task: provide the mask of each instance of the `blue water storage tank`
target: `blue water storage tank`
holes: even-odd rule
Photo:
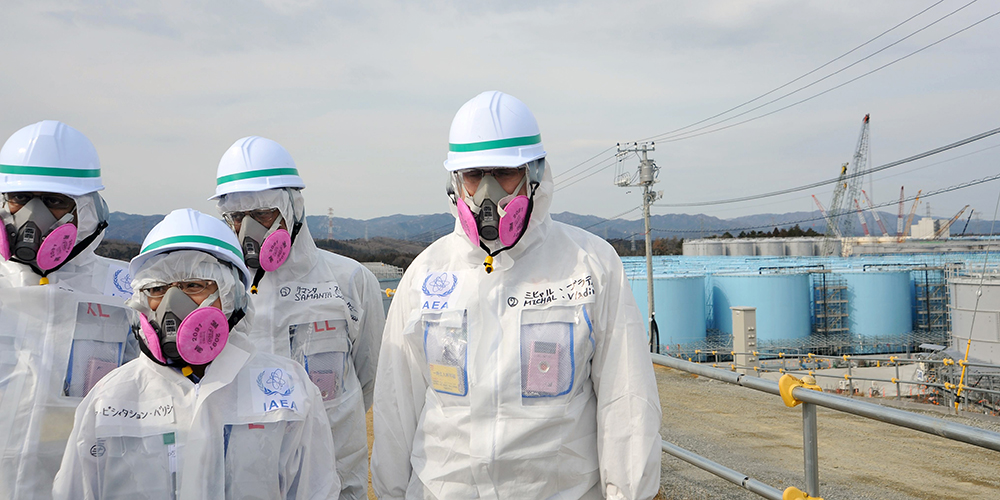
[[[661,344],[670,345],[704,341],[706,336],[706,309],[705,280],[704,276],[669,276],[667,277],[654,277],[654,295],[656,318]],[[641,312],[645,324],[648,317],[647,281],[645,277],[634,277],[629,280],[632,291]]]
[[[911,310],[912,298],[912,289],[909,271],[869,271],[867,272],[852,272],[838,274],[847,281],[848,319],[848,328],[851,333],[868,337],[891,336],[909,332],[913,330]]]
[[[732,315],[730,307],[741,306],[755,307],[758,336],[758,341],[767,341],[797,339],[808,337],[811,331],[810,314],[810,282],[808,274],[755,274],[751,275],[716,275],[712,277],[713,315],[716,329],[732,335]]]

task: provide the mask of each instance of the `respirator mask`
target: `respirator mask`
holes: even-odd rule
[[[460,223],[467,236],[474,245],[484,246],[481,240],[492,242],[499,240],[504,247],[514,246],[526,228],[530,213],[531,199],[527,196],[517,194],[528,181],[527,171],[516,168],[495,168],[493,169],[469,169],[456,172],[456,180],[461,196],[455,198]],[[521,175],[521,179],[510,194],[500,184]],[[466,190],[469,185],[475,186],[475,193],[470,197]],[[537,184],[533,184],[529,190],[532,197]]]
[[[221,296],[214,281],[205,280],[189,280],[170,284],[156,283],[145,286],[140,290],[148,299],[160,298],[160,302],[150,319],[144,314],[140,314],[140,333],[147,354],[160,364],[179,365],[206,365],[216,358],[228,341],[230,329],[243,317],[243,310],[238,310],[228,320],[221,309],[211,306]],[[213,286],[216,290],[199,303],[192,297],[202,295]]]
[[[76,244],[77,234],[76,218],[73,212],[77,206],[74,198],[54,193],[5,193],[5,197],[4,230],[0,232],[0,255],[5,259],[25,264],[44,272],[56,268],[70,257]],[[53,215],[51,210],[70,210],[59,219]],[[20,206],[16,213],[10,214],[11,204]]]
[[[239,212],[227,212],[223,216],[229,226],[235,230],[237,224],[241,225],[237,235],[243,251],[246,265],[250,268],[261,269],[267,272],[272,272],[280,267],[288,259],[293,239],[287,230],[280,227],[283,219],[278,208],[268,208]]]

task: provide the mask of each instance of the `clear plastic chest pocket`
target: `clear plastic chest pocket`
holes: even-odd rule
[[[160,498],[167,499],[175,499],[177,473],[175,434],[170,432],[143,437],[119,436],[99,438],[90,450],[90,454],[96,461],[100,499],[110,499]]]
[[[542,310],[524,310],[521,315],[520,340],[521,383],[522,398],[551,398],[567,394],[572,390],[575,373],[575,350],[574,331],[576,323],[575,310],[565,308],[553,308]]]
[[[123,363],[125,342],[130,332],[130,326],[126,308],[97,303],[81,302],[78,306],[77,319],[63,389],[63,396],[84,397],[103,376]]]
[[[344,392],[344,376],[349,358],[351,346],[347,330],[347,322],[343,319],[332,319],[290,326],[289,333],[293,357],[301,361],[311,380],[320,389],[323,401],[333,401]]]
[[[465,310],[453,311],[437,314],[427,314],[423,315],[424,347],[432,387],[436,392],[464,397],[468,392],[467,362],[468,358],[468,328]]]

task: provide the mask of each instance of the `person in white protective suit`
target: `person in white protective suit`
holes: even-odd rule
[[[215,198],[220,213],[235,233],[254,277],[251,298],[257,314],[248,334],[259,350],[284,356],[302,364],[321,391],[337,451],[336,469],[342,484],[341,498],[354,500],[367,498],[368,472],[368,452],[365,413],[372,403],[377,360],[385,318],[378,282],[372,272],[354,260],[317,248],[306,224],[304,200],[301,191],[304,184],[289,153],[275,141],[260,137],[247,137],[234,142],[219,162]]]
[[[74,409],[103,375],[139,354],[137,344],[129,333],[130,311],[123,302],[131,293],[126,264],[94,255],[108,222],[108,207],[98,191],[103,189],[99,157],[90,140],[74,128],[57,121],[42,121],[17,130],[0,149],[0,191],[4,195],[0,212],[0,334],[0,499],[50,499],[52,483],[70,432]]]
[[[245,336],[254,313],[246,291],[251,279],[234,236],[224,222],[191,209],[170,212],[145,238],[140,254],[129,263],[136,293],[127,303],[139,313],[135,328],[144,356],[114,371],[99,382],[80,405],[53,490],[55,499],[183,498],[198,499],[295,499],[338,498],[339,480],[330,468],[336,457],[320,393],[301,366],[285,358],[256,350]]]
[[[449,193],[458,215],[454,232],[434,242],[413,261],[401,280],[388,314],[374,403],[373,487],[380,499],[652,498],[658,490],[660,467],[660,405],[642,321],[616,253],[605,241],[580,229],[553,221],[548,214],[553,186],[535,117],[520,100],[499,92],[486,92],[465,103],[451,124],[447,169],[454,179]]]

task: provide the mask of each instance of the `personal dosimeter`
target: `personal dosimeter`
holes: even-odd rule
[[[532,341],[529,357],[525,389],[530,392],[534,392],[545,395],[555,395],[558,391],[559,383],[559,363],[560,347],[558,343],[539,341]]]

